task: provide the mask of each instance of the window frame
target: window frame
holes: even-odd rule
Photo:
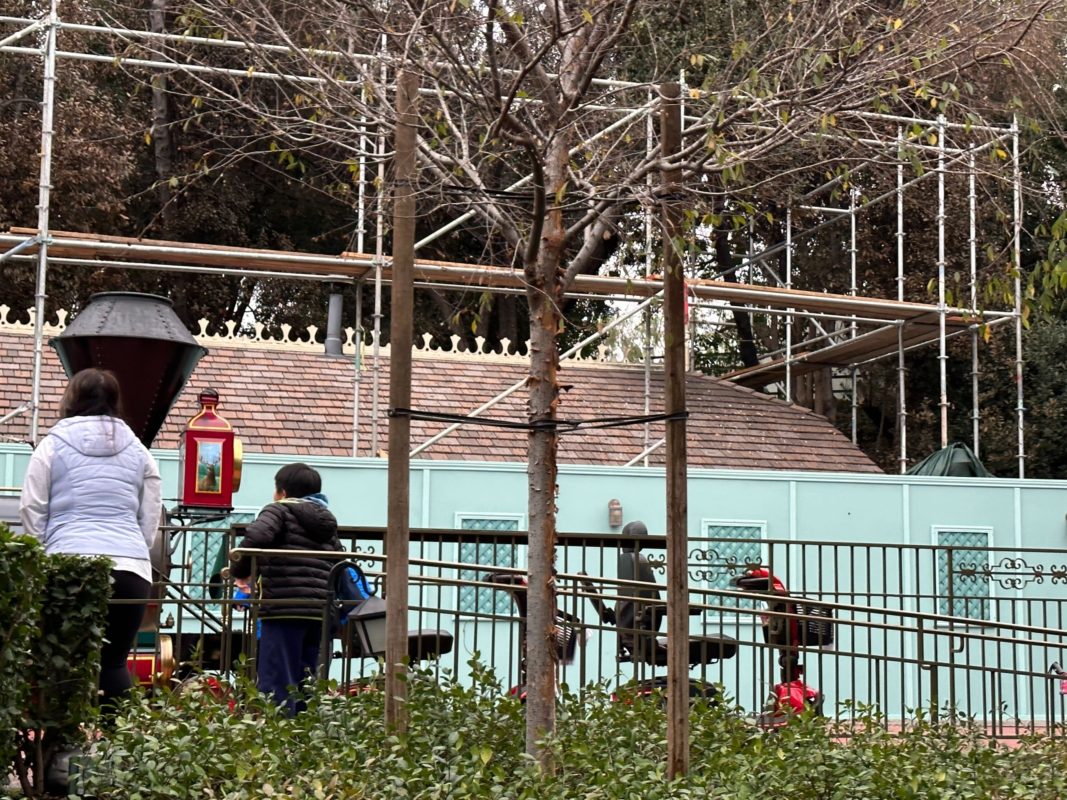
[[[457,511],[454,515],[454,526],[457,531],[472,530],[463,526],[464,522],[478,521],[515,522],[515,532],[524,530],[526,516],[522,513],[505,513],[467,512]],[[454,589],[452,604],[459,619],[466,622],[491,622],[495,620],[485,619],[480,615],[487,614],[498,615],[494,598],[492,612],[487,612],[480,608],[475,610],[476,617],[461,607],[461,599],[465,586],[457,584]],[[486,564],[485,567],[504,566],[509,569],[517,569],[525,571],[528,557],[528,547],[516,543],[514,567]],[[454,560],[457,564],[461,562],[461,549],[463,543],[457,542],[455,546]],[[514,615],[517,611],[512,603],[510,613]],[[457,580],[461,571],[457,569]]]
[[[702,540],[709,543],[713,538],[708,532],[711,527],[759,528],[759,539],[752,539],[753,543],[758,543],[760,550],[760,563],[765,566],[769,561],[769,544],[767,540],[768,524],[766,520],[747,520],[712,518],[702,518],[700,522],[700,528]],[[761,624],[758,614],[724,611],[717,617],[724,624],[755,626]],[[713,587],[707,579],[700,582],[704,589],[717,589],[720,587]],[[708,596],[707,601],[712,604],[713,598]],[[729,538],[741,538],[739,537],[725,537]],[[739,604],[742,598],[738,598]]]
[[[940,535],[948,533],[965,533],[984,534],[986,538],[985,550],[986,566],[992,567],[992,545],[995,530],[992,526],[936,524],[931,526],[931,539],[934,551],[934,571],[933,582],[934,610],[936,614],[942,615],[941,606],[942,601],[951,602],[942,592],[941,587],[940,561],[942,551],[948,547],[940,542]],[[948,627],[955,625],[990,626],[997,622],[995,581],[987,581],[988,593],[986,599],[989,611],[988,618],[979,618],[961,617],[966,622],[956,623],[937,622],[939,627]],[[948,575],[950,582],[952,576]]]

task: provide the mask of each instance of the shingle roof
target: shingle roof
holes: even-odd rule
[[[221,392],[221,410],[242,437],[246,453],[351,456],[355,379],[352,358],[332,358],[319,353],[270,350],[252,347],[216,347],[201,361],[154,444],[163,449],[177,449],[179,432],[196,410],[196,391],[210,386]],[[822,416],[721,380],[691,373],[688,377],[688,460],[691,467],[880,472],[878,467]],[[465,415],[526,375],[524,359],[453,359],[414,358],[412,370],[412,407],[417,410]],[[567,419],[644,414],[644,372],[640,366],[564,364],[559,376],[564,390],[558,415]],[[419,458],[490,461],[525,461],[527,434],[523,431],[467,424],[420,454]],[[563,433],[559,451],[560,463],[620,466],[639,454],[645,446],[644,426],[585,430]],[[29,399],[32,370],[32,337],[0,332],[0,416]],[[41,427],[51,426],[66,382],[53,348],[44,347]],[[367,362],[360,381],[360,455],[370,455],[372,374]],[[519,390],[487,411],[486,418],[525,421],[526,392]],[[388,358],[380,360],[378,448],[387,448]],[[412,420],[412,443],[418,444],[445,427],[445,422]],[[29,421],[23,415],[0,425],[0,437],[25,439]],[[650,389],[652,414],[663,409],[663,373],[652,372]],[[663,437],[664,423],[651,424],[650,443]],[[650,455],[651,464],[663,464],[662,447]]]

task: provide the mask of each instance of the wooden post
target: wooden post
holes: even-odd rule
[[[411,358],[413,331],[413,287],[415,199],[412,183],[415,173],[416,125],[418,120],[414,110],[418,87],[416,75],[402,71],[398,77],[396,105],[393,241],[390,334],[390,409],[409,409],[411,400]],[[407,727],[407,688],[405,659],[408,653],[407,636],[410,521],[410,418],[391,414],[389,422],[388,459],[388,526],[385,547],[387,556],[386,593],[387,642],[386,646],[385,717],[387,727],[402,733]]]
[[[681,418],[666,422],[666,498],[667,520],[666,552],[668,661],[667,668],[667,710],[668,778],[684,775],[688,772],[689,752],[687,507],[686,422]],[[678,190],[680,169],[666,169],[661,172],[663,240],[665,355],[665,412],[669,415],[684,413],[686,409],[685,364],[685,289],[681,254],[682,212],[675,195]],[[662,84],[660,113],[661,157],[666,159],[678,152],[681,142],[680,86],[676,83]]]

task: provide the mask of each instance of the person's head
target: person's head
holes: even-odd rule
[[[622,537],[640,537],[648,535],[648,529],[644,522],[639,520],[635,520],[626,524],[621,531]],[[621,551],[625,553],[630,552],[638,553],[641,546],[639,540],[625,542],[621,547]]]
[[[321,478],[318,472],[306,464],[298,462],[284,466],[275,475],[275,499],[288,498],[301,498],[321,492]]]
[[[117,378],[112,372],[95,368],[87,368],[76,373],[70,380],[60,403],[60,418],[80,416],[101,416],[122,417],[121,391]]]

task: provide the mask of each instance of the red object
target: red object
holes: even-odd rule
[[[747,576],[758,578],[770,578],[770,592],[787,597],[788,593],[784,584],[779,578],[771,573],[768,568],[760,567],[745,572]],[[793,642],[799,641],[799,624],[797,618],[787,618],[786,620],[790,627],[790,635],[788,641]],[[797,613],[797,605],[791,602],[787,604],[787,613]],[[772,618],[768,615],[760,614],[760,618],[763,625],[767,626]]]
[[[807,709],[818,705],[820,699],[819,692],[799,678],[788,682],[777,684],[773,690],[775,708],[775,712],[789,712],[800,713]]]
[[[152,653],[132,653],[127,660],[127,668],[136,684],[143,686],[152,686],[155,681],[155,668],[156,660],[154,652]]]
[[[179,453],[179,472],[180,478],[179,505],[188,508],[230,511],[233,507],[232,496],[240,488],[242,447],[229,422],[218,413],[219,398],[218,391],[207,389],[199,394],[200,411],[191,419],[182,435]]]
[[[175,664],[172,639],[168,636],[161,636],[153,650],[136,649],[127,657],[127,668],[134,682],[142,686],[149,687],[156,685],[164,685],[169,682],[174,670]]]

